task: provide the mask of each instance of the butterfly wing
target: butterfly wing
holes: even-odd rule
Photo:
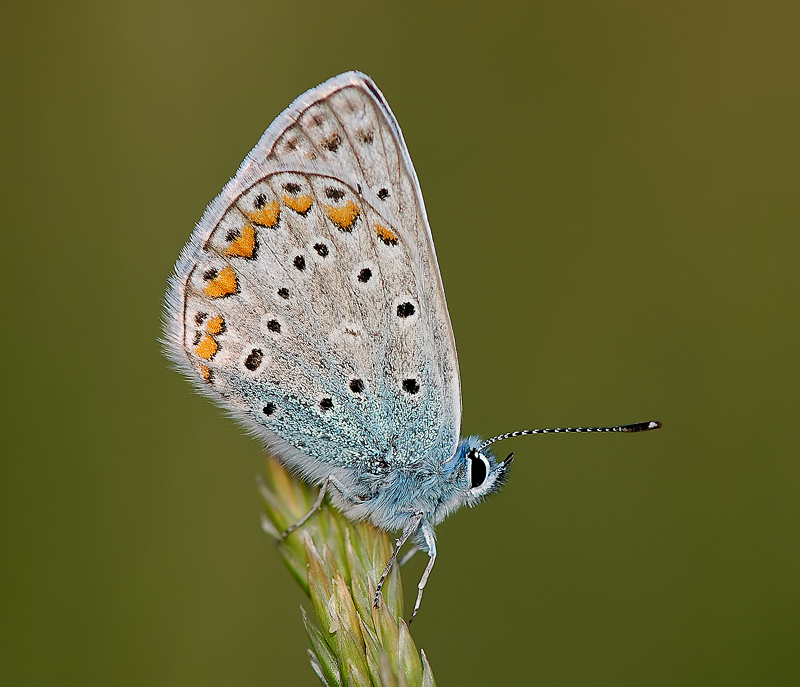
[[[378,475],[398,468],[445,460],[455,452],[460,430],[460,384],[454,339],[420,187],[399,127],[381,93],[367,75],[349,71],[303,94],[270,126],[217,199],[210,204],[178,260],[167,294],[165,331],[169,355],[201,390],[262,437],[270,451],[311,481],[320,482],[331,473],[355,485],[363,474]]]

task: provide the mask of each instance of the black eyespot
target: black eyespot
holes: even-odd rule
[[[485,462],[473,451],[468,454],[470,461],[470,470],[471,488],[475,488],[483,484],[487,476],[487,467]]]
[[[284,184],[283,188],[290,194],[295,195],[300,192],[301,188],[299,184],[292,182]]]
[[[345,192],[339,188],[331,187],[325,187],[325,193],[326,197],[332,200],[337,201],[341,200],[345,196]]]
[[[299,255],[294,258],[293,263],[296,268],[301,271],[305,270],[306,265],[304,256]]]
[[[254,201],[254,205],[256,209],[263,209],[266,204],[267,200],[266,196],[262,193],[259,193],[256,197]]]
[[[315,250],[321,257],[325,257],[329,254],[329,250],[326,244],[322,243],[317,243],[313,245]]]
[[[267,322],[267,326],[268,330],[274,333],[281,333],[281,326],[278,320],[273,319]]]
[[[410,394],[414,394],[419,393],[420,387],[416,379],[410,378],[412,379],[404,379],[402,382],[402,386],[403,390]]]
[[[214,268],[210,268],[203,273],[203,279],[207,281],[214,279],[218,276],[218,270]]]
[[[265,405],[263,409],[263,413],[268,416],[273,415],[276,409],[276,405],[270,402]]]
[[[277,292],[277,294],[281,297],[285,299],[289,299],[289,291],[288,289],[284,287],[285,288],[280,288]]]
[[[261,365],[263,358],[263,352],[259,349],[253,349],[247,357],[244,362],[244,366],[250,371],[254,371]]]
[[[398,304],[397,309],[397,316],[403,318],[407,318],[415,313],[415,308],[413,304],[409,302]]]
[[[365,387],[363,380],[359,379],[352,379],[349,384],[349,388],[355,393],[359,393],[363,391]]]
[[[327,397],[322,399],[319,403],[319,407],[323,412],[329,410],[333,408],[333,402],[331,398]]]
[[[366,283],[370,279],[372,275],[372,271],[368,268],[363,268],[358,275],[358,280],[363,283]]]
[[[378,191],[377,195],[379,199],[384,200],[390,195],[388,189],[384,188],[382,188]]]

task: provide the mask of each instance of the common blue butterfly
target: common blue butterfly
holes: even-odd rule
[[[321,487],[315,509],[328,492],[334,504],[353,520],[368,520],[381,529],[402,532],[376,592],[377,605],[383,580],[409,537],[429,555],[412,616],[416,614],[436,557],[434,526],[465,504],[471,506],[503,485],[511,458],[499,462],[487,447],[498,440],[523,434],[602,431],[635,432],[659,428],[657,421],[616,427],[525,430],[482,440],[477,437],[460,438],[461,412],[460,380],[454,338],[421,191],[401,131],[382,94],[367,75],[348,71],[303,94],[273,122],[218,197],[208,207],[177,261],[166,296],[165,339],[169,356],[201,392],[225,408],[263,440],[267,450],[301,478]],[[312,511],[286,533],[305,522]]]

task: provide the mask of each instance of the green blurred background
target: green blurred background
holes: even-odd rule
[[[304,601],[260,527],[255,479],[264,458],[259,446],[166,366],[158,345],[162,293],[172,264],[199,217],[270,122],[300,93],[342,70],[360,69],[375,77],[401,123],[425,193],[458,345],[463,379],[464,432],[487,435],[523,427],[661,420],[665,429],[649,435],[519,438],[501,446],[519,457],[505,491],[477,510],[461,513],[439,528],[440,556],[413,634],[429,656],[440,685],[794,685],[800,683],[800,453],[798,443],[798,259],[800,255],[800,6],[797,2],[545,3],[228,2],[112,2],[20,4],[4,11],[3,68],[4,320],[15,325],[3,336],[2,587],[0,682],[5,685],[313,685],[298,606]],[[424,563],[420,556],[405,575],[409,594]]]

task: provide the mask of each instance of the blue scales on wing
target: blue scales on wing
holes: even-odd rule
[[[460,427],[460,386],[455,346],[430,232],[417,179],[397,123],[377,88],[366,76],[348,72],[304,94],[272,124],[219,197],[210,204],[178,263],[167,299],[174,326],[169,328],[171,355],[202,389],[247,424],[286,465],[318,485],[331,475],[367,499],[390,472],[435,468],[455,453]]]

